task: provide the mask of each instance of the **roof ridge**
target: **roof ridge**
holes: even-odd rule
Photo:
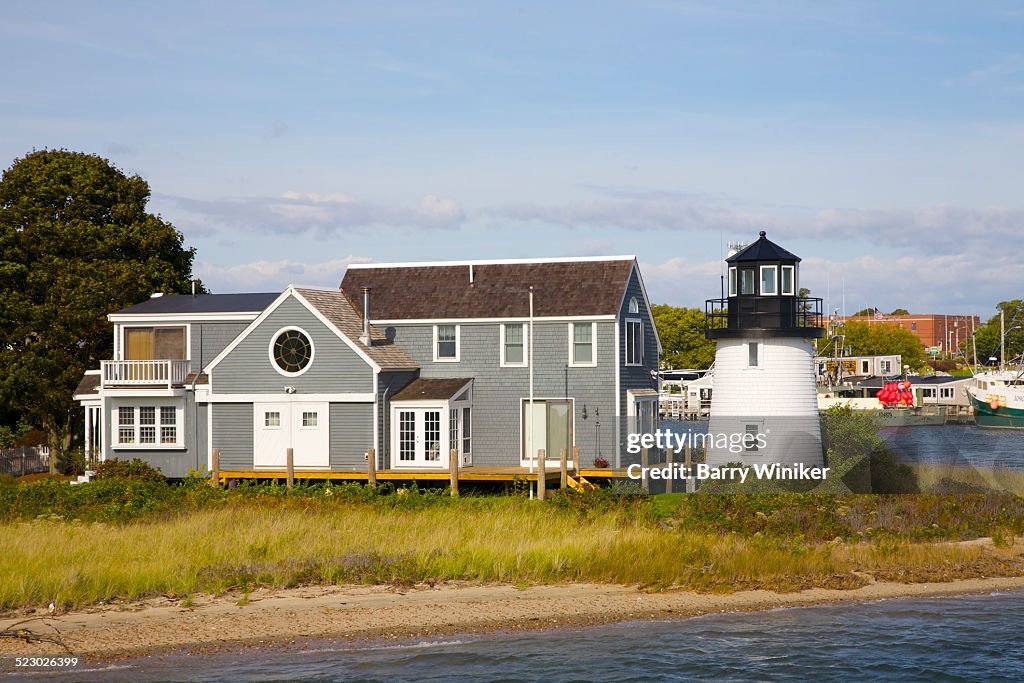
[[[495,259],[473,259],[446,261],[398,262],[364,263],[354,263],[347,266],[348,270],[356,270],[380,268],[442,267],[501,265],[515,265],[582,262],[619,261],[627,261],[636,260],[636,255],[617,255],[615,256],[544,257],[537,258]]]

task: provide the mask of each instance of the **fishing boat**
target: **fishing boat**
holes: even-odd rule
[[[965,389],[974,412],[976,425],[984,427],[1024,429],[1024,371],[1007,371],[1006,370],[977,374]]]

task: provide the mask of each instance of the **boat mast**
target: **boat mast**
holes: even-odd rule
[[[1005,370],[1005,311],[1000,307],[1000,370],[1001,372]]]

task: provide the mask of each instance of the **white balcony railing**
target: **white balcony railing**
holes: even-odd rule
[[[185,379],[189,372],[190,362],[186,360],[114,360],[110,361],[101,361],[102,386],[144,386],[165,385],[169,387],[184,384]]]

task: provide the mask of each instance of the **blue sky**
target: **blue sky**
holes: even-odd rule
[[[0,97],[0,162],[4,167],[34,148],[66,148],[100,154],[152,185],[152,209],[177,226],[198,250],[197,273],[217,292],[275,290],[289,283],[335,285],[350,262],[618,254],[638,255],[653,301],[694,306],[717,294],[723,241],[755,239],[758,229],[804,258],[802,283],[836,307],[845,306],[990,315],[996,301],[1024,296],[1024,8],[1018,2],[451,2],[205,3],[7,2],[0,11],[0,55],[6,70]]]

